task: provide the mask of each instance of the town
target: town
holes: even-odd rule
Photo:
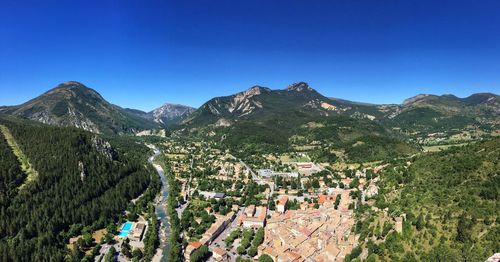
[[[356,221],[355,212],[357,205],[374,205],[372,198],[378,194],[377,174],[385,165],[378,165],[368,167],[354,166],[340,170],[326,163],[315,163],[304,153],[298,153],[258,157],[263,161],[253,161],[249,164],[226,151],[215,148],[213,142],[198,141],[189,143],[171,140],[161,144],[163,154],[161,160],[163,164],[171,166],[172,175],[179,184],[181,189],[178,196],[169,196],[178,198],[177,212],[184,241],[183,258],[187,261],[199,261],[211,253],[209,261],[251,261],[255,259],[262,261],[344,261],[345,257],[356,251],[359,236],[353,231]],[[401,221],[394,220],[394,230],[401,230]]]

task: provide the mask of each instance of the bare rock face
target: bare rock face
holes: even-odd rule
[[[298,82],[300,83],[295,83],[291,85],[286,88],[286,91],[296,91],[300,92],[305,91],[313,91],[313,90],[307,83],[303,82]]]
[[[251,98],[255,97],[264,93],[272,91],[268,88],[258,86],[254,86],[244,91],[239,93],[234,96],[227,107],[227,110],[231,113],[235,113],[241,116],[252,113],[255,108],[263,108],[262,104],[258,101]]]
[[[118,155],[117,153],[108,141],[103,140],[103,139],[96,136],[92,138],[92,144],[95,149],[106,158],[110,160],[116,160]]]
[[[414,96],[410,98],[406,99],[403,101],[403,105],[409,105],[414,103],[420,100],[430,96],[429,94],[420,94],[415,96]]]
[[[86,172],[83,162],[79,161],[78,163],[78,167],[80,171],[80,178],[82,182],[83,182],[86,176]]]
[[[169,121],[171,121],[177,118],[185,117],[194,112],[195,108],[183,105],[166,103],[160,107],[148,113],[150,115],[151,115],[153,120],[158,123],[165,124]]]
[[[231,126],[231,121],[227,120],[229,119],[222,118],[218,120],[215,124],[215,126],[220,127],[227,127]]]

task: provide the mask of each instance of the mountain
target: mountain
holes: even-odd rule
[[[441,96],[426,94],[421,94],[407,99],[400,105],[396,105],[380,106],[379,109],[383,109],[385,113],[385,117],[390,120],[391,125],[410,130],[420,132],[424,131],[431,132],[444,131],[463,128],[467,126],[477,126],[486,129],[497,129],[500,123],[500,96],[489,93],[477,93],[465,98],[460,98],[450,94]]]
[[[320,94],[306,83],[300,82],[291,85],[282,90],[271,90],[270,88],[259,86],[254,86],[244,91],[233,95],[213,98],[204,104],[181,123],[182,126],[194,127],[209,124],[220,126],[228,126],[232,123],[248,119],[263,120],[275,116],[286,114],[299,114],[305,116],[315,116],[335,114],[345,109],[334,105],[332,100]]]
[[[169,125],[175,123],[180,120],[188,116],[195,111],[195,108],[183,105],[166,103],[160,107],[155,109],[146,114],[157,123],[165,125]]]
[[[340,101],[330,99],[320,94],[306,83],[300,82],[279,90],[273,90],[267,87],[255,86],[233,95],[211,99],[176,126],[177,133],[187,132],[221,141],[223,145],[230,147],[235,153],[250,154],[268,151],[286,151],[292,148],[300,148],[304,147],[315,148],[317,155],[334,150],[345,150],[346,157],[352,160],[362,158],[373,159],[415,152],[414,148],[404,143],[398,136],[376,121],[383,114],[375,105],[354,104],[344,100]],[[323,145],[327,147],[311,146],[311,143]]]
[[[139,116],[135,113],[131,113],[132,110],[126,110],[120,107],[107,102],[98,92],[78,82],[70,81],[61,84],[38,97],[20,105],[0,108],[0,113],[3,113],[26,118],[53,125],[64,126],[73,126],[96,133],[112,133],[116,134],[127,133],[132,133],[142,129],[153,128],[157,126],[154,122],[145,118]]]

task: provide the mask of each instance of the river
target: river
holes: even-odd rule
[[[155,148],[154,151],[154,156],[150,157],[149,162],[152,163],[155,168],[160,176],[162,184],[160,195],[157,197],[155,205],[155,211],[157,216],[160,221],[160,231],[159,235],[160,239],[160,244],[158,249],[155,255],[152,260],[154,262],[167,261],[167,257],[169,248],[168,243],[168,238],[170,227],[166,211],[166,207],[168,195],[168,183],[164,171],[161,166],[153,163],[155,158],[160,155],[160,151]]]

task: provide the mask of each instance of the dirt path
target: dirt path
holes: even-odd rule
[[[10,131],[6,126],[2,125],[0,125],[0,130],[1,132],[4,136],[9,146],[11,147],[14,154],[18,159],[21,165],[21,169],[27,174],[27,178],[25,182],[19,187],[21,189],[30,182],[36,179],[38,175],[38,173],[33,167],[29,161],[27,157],[22,151],[15,139],[12,135]]]

